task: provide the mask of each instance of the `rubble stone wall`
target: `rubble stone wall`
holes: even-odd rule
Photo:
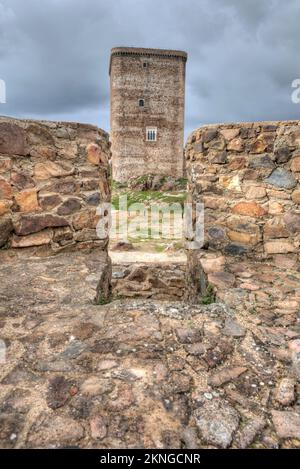
[[[300,121],[288,121],[286,122],[273,122],[212,125],[200,128],[191,134],[186,147],[186,160],[189,184],[189,200],[195,202],[203,202],[205,207],[205,250],[189,251],[189,268],[191,272],[197,270],[196,257],[200,258],[205,272],[213,278],[216,272],[224,271],[229,263],[263,262],[280,268],[298,270],[300,263],[299,245],[300,241]]]
[[[99,247],[106,249],[107,240],[98,240],[95,229],[98,221],[96,210],[100,202],[110,201],[109,168],[110,147],[108,134],[91,125],[72,123],[20,120],[0,117],[0,248],[46,247],[56,252],[66,248]]]

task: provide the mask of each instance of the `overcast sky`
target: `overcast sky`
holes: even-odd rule
[[[0,0],[0,79],[6,80],[7,92],[7,104],[0,104],[0,114],[13,116],[76,121],[94,123],[109,131],[109,84],[108,69],[110,49],[115,46],[128,46],[179,49],[188,51],[186,98],[186,134],[205,123],[236,121],[300,119],[300,104],[293,104],[291,100],[291,82],[300,76],[300,0],[16,0]]]

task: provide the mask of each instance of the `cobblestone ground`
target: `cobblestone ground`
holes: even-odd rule
[[[300,447],[300,411],[299,398],[300,356],[299,323],[296,315],[285,324],[276,321],[268,314],[259,316],[250,309],[237,312],[219,303],[208,306],[189,306],[179,302],[157,302],[139,299],[119,300],[104,306],[95,306],[93,302],[101,260],[100,254],[95,251],[90,254],[78,253],[64,254],[51,258],[27,258],[1,252],[0,317],[0,337],[2,341],[2,363],[0,369],[0,446],[6,448],[45,448],[68,447],[97,448],[199,448],[256,447],[261,448]],[[6,347],[6,361],[3,356],[3,343]]]

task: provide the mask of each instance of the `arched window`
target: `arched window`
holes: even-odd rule
[[[144,107],[145,105],[145,100],[143,99],[139,99],[139,107]]]

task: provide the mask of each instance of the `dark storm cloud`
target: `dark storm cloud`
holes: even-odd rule
[[[95,123],[109,129],[109,89],[108,68],[110,47],[119,45],[183,49],[189,53],[187,73],[186,127],[188,132],[204,123],[232,121],[300,118],[300,106],[291,103],[291,82],[300,76],[299,46],[300,42],[300,5],[299,0],[180,0],[27,0],[0,0],[0,77],[7,83],[7,105],[1,105],[0,113],[26,117],[75,120]]]

